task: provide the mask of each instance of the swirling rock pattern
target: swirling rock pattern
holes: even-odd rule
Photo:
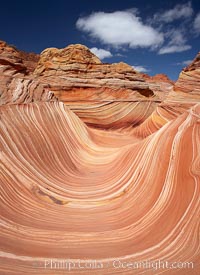
[[[163,99],[157,91],[149,88],[149,84],[143,80],[130,80],[135,89],[128,88],[124,89],[122,83],[126,83],[129,73],[136,78],[141,77],[127,65],[113,65],[121,68],[116,69],[118,75],[124,75],[122,82],[118,79],[116,85],[111,76],[110,82],[100,76],[102,87],[98,89],[99,82],[94,78],[92,88],[82,89],[86,76],[91,81],[90,73],[85,73],[85,78],[80,78],[79,70],[75,72],[71,84],[75,83],[75,79],[80,79],[76,87],[69,88],[69,75],[65,76],[62,66],[69,66],[86,66],[83,57],[85,51],[87,62],[92,66],[104,66],[86,48],[79,45],[74,48],[61,51],[51,49],[44,52],[45,58],[43,63],[41,58],[33,74],[12,74],[12,84],[6,84],[9,89],[4,93],[0,110],[0,155],[1,159],[0,182],[0,213],[1,219],[0,242],[0,274],[78,274],[165,274],[196,275],[200,273],[200,244],[199,240],[200,218],[200,102],[197,94],[174,90],[169,86]],[[137,269],[129,268],[128,263],[150,261],[155,262],[193,262],[194,268],[171,269],[166,267],[158,269],[145,267]],[[19,89],[22,93],[15,94],[15,83],[24,84]],[[68,259],[77,265],[71,267],[61,264]],[[111,65],[106,65],[105,70],[110,70]],[[53,61],[48,63],[49,55]],[[148,95],[149,91],[153,91],[153,95]],[[53,76],[53,72],[57,72],[57,76]],[[64,82],[58,82],[64,77]],[[84,102],[84,95],[88,96]],[[58,61],[61,56],[63,61]]]
[[[41,103],[35,104],[2,107],[1,130],[1,153],[2,159],[1,192],[2,196],[1,205],[1,224],[2,272],[11,272],[14,264],[18,273],[34,274],[34,261],[43,261],[50,258],[95,259],[106,261],[116,258],[138,261],[148,259],[156,260],[160,258],[170,261],[185,260],[196,261],[199,254],[198,238],[199,234],[199,139],[200,105],[195,106],[167,124],[148,138],[140,141],[129,136],[122,143],[120,134],[116,135],[109,146],[98,145],[99,133],[87,128],[75,115],[65,108],[62,103]],[[114,270],[106,267],[103,274],[127,273],[134,274],[127,270]],[[46,274],[55,274],[55,270],[47,270]],[[109,132],[105,138],[104,143],[108,137],[109,145]],[[89,270],[83,270],[86,275]]]

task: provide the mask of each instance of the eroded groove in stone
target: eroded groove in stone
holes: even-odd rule
[[[200,105],[196,105],[164,126],[154,134],[143,140],[139,140],[130,136],[126,138],[122,145],[120,133],[113,141],[112,147],[106,147],[98,144],[98,131],[89,129],[70,111],[61,103],[40,103],[34,104],[2,107],[1,128],[1,140],[0,145],[2,159],[1,192],[2,196],[1,205],[1,216],[2,220],[1,235],[2,256],[5,268],[10,270],[6,262],[12,263],[16,260],[23,270],[29,270],[31,263],[44,258],[73,258],[104,259],[121,258],[125,256],[130,260],[140,260],[150,258],[155,260],[161,257],[169,261],[182,260],[196,260],[199,218],[199,125]],[[111,272],[109,268],[104,270],[104,274]],[[48,274],[55,274],[50,269]]]

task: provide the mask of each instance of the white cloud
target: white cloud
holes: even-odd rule
[[[190,64],[191,64],[193,60],[187,60],[173,64],[176,65],[186,66]]]
[[[194,29],[197,34],[200,34],[200,13],[198,13],[194,21]]]
[[[183,30],[177,29],[172,29],[166,33],[166,35],[170,40],[169,45],[184,45],[186,41],[185,34],[184,36]]]
[[[183,4],[179,4],[168,10],[154,14],[153,19],[149,19],[150,24],[159,26],[159,30],[164,34],[165,44],[159,49],[158,54],[168,54],[182,52],[191,49],[191,45],[188,44],[188,38],[191,33],[191,29],[189,27],[192,21],[192,17],[194,12],[190,2],[188,2]],[[179,20],[178,22],[174,23],[175,20]]]
[[[122,11],[118,11],[110,13],[100,12],[96,12],[86,17],[79,18],[76,23],[76,27],[80,30],[88,33],[91,37],[99,39],[102,43],[111,45],[116,47],[128,45],[131,48],[143,47],[147,47],[154,48],[162,44],[164,39],[163,34],[152,27],[144,24],[143,23],[140,17],[137,16],[137,11],[133,9],[132,10]]]
[[[136,71],[141,72],[147,72],[150,71],[143,66],[139,66],[135,65],[133,66],[132,66]]]
[[[191,46],[186,44],[187,40],[185,36],[185,31],[180,29],[172,29],[165,34],[166,38],[168,38],[169,42],[159,50],[158,54],[167,54],[181,52],[191,49]]]
[[[191,2],[190,2],[183,4],[179,4],[177,5],[173,8],[162,13],[156,13],[154,16],[154,20],[158,21],[163,22],[169,23],[182,18],[188,18],[192,16],[193,12],[193,10],[191,6]]]
[[[159,50],[158,54],[165,54],[172,53],[181,52],[191,49],[191,46],[189,45],[170,45],[163,47]]]
[[[90,51],[93,53],[102,60],[102,59],[112,57],[112,53],[110,51],[102,49],[99,49],[95,47],[91,48],[90,47]]]
[[[116,53],[116,56],[121,57],[126,57],[126,55],[120,53]]]
[[[193,60],[186,60],[181,63],[182,65],[186,65],[186,66],[192,63]]]

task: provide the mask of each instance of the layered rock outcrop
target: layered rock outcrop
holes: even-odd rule
[[[188,93],[194,97],[194,96],[198,98],[199,100],[200,94],[200,52],[199,52],[193,62],[184,69],[180,74],[179,78],[174,87],[175,91],[180,92]]]
[[[116,128],[127,127],[131,125],[137,125],[141,123],[151,114],[158,104],[166,95],[167,88],[163,86],[163,83],[148,82],[130,66],[122,62],[115,64],[102,64],[100,60],[84,46],[78,44],[76,45],[71,45],[63,49],[50,48],[43,51],[36,66],[33,74],[26,74],[27,69],[23,62],[14,60],[12,64],[21,64],[24,68],[16,74],[16,70],[12,73],[16,76],[13,78],[10,73],[9,77],[5,76],[5,69],[4,67],[3,79],[7,79],[3,83],[1,89],[1,104],[29,103],[35,101],[50,101],[59,100],[63,102],[85,122],[93,127],[108,128]],[[6,60],[4,51],[2,54],[2,60]],[[106,113],[109,108],[111,115],[108,117]],[[18,52],[13,49],[14,55],[18,56]],[[169,87],[172,87],[171,83],[167,83]],[[124,110],[123,114],[120,109]]]
[[[138,96],[146,97],[146,98],[155,96],[152,87],[144,80],[140,74],[136,73],[132,67],[122,62],[114,64],[102,64],[100,60],[92,53],[91,53],[87,47],[78,44],[76,45],[71,45],[64,49],[59,50],[54,48],[47,49],[41,53],[39,62],[34,72],[35,76],[42,77],[43,82],[44,80],[53,78],[52,89],[59,98],[62,97],[62,102],[68,101],[70,98],[72,88],[79,90],[82,89],[76,96],[75,91],[73,91],[73,98],[78,99],[88,98],[87,94],[91,93],[91,98],[91,100],[116,99],[133,99]],[[61,82],[60,87],[57,83],[57,88],[54,83],[58,82],[58,78]],[[106,90],[109,90],[109,95],[106,96]],[[63,86],[66,87],[66,91],[63,90]],[[92,93],[93,89],[96,93]]]
[[[32,76],[32,72],[36,69],[37,63],[39,59],[39,55],[31,53],[26,53],[18,50],[14,47],[9,45],[2,41],[0,41],[0,105],[9,104],[29,103],[33,101],[48,101],[53,98],[53,94],[46,89],[48,85],[44,85],[40,83]]]
[[[86,47],[78,44],[79,45],[71,45],[64,49],[47,49],[41,53],[40,59],[34,73],[38,78],[40,82],[46,83],[50,83],[49,89],[55,96],[59,100],[63,102],[85,122],[89,125],[102,128],[116,128],[127,127],[131,125],[137,125],[145,120],[152,112],[163,97],[164,92],[159,84],[149,83],[138,73],[130,66],[122,62],[115,64],[102,64],[100,60],[93,55]],[[110,116],[107,115],[108,110],[110,110]]]
[[[27,74],[32,73],[35,69],[39,60],[39,55],[34,53],[28,53],[21,51],[18,50],[18,49],[11,45],[9,45],[5,42],[0,40],[0,64],[8,67],[3,68],[6,70],[1,72],[3,72],[7,71],[8,74],[17,73],[22,73]]]
[[[191,108],[197,103],[200,102],[200,90],[199,86],[200,68],[200,63],[199,61],[200,55],[198,54],[192,63],[181,72],[178,79],[175,83],[173,87],[166,88],[166,95],[163,99],[161,103],[157,106],[150,116],[142,123],[137,128],[133,129],[133,133],[139,137],[145,137],[158,130],[165,124],[179,116]]]

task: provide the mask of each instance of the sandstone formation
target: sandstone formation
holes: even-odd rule
[[[168,76],[164,74],[157,74],[153,76],[149,76],[148,74],[143,73],[141,74],[143,78],[151,82],[164,82],[174,84],[174,82],[168,78]]]
[[[46,86],[36,81],[31,74],[36,68],[39,57],[38,55],[19,51],[12,46],[9,45],[2,41],[0,41],[0,105],[9,104],[29,103],[33,101],[48,101],[53,98],[53,94],[46,90]]]
[[[1,104],[29,103],[35,101],[44,101],[59,100],[63,102],[85,122],[89,125],[105,129],[111,127],[116,128],[127,127],[131,125],[137,125],[144,121],[153,111],[172,87],[171,83],[157,82],[146,81],[141,74],[136,72],[132,67],[122,62],[115,64],[102,64],[100,60],[84,46],[78,44],[69,46],[64,49],[59,50],[55,48],[46,49],[41,53],[40,58],[33,74],[26,75],[19,72],[15,78],[9,78],[3,85],[1,93]],[[106,115],[108,108],[113,115],[109,117]],[[7,77],[4,72],[3,77]],[[6,54],[2,54],[3,58]],[[120,112],[123,108],[124,112]]]
[[[192,63],[181,72],[179,77],[174,86],[175,87],[169,87],[166,95],[163,99],[163,101],[159,104],[148,118],[136,128],[134,128],[132,132],[138,136],[145,137],[156,131],[162,127],[163,125],[192,108],[196,103],[200,102],[200,89],[199,84],[200,74],[200,70],[199,53]],[[167,86],[165,90],[167,91]]]
[[[47,49],[41,53],[40,59],[34,73],[42,83],[50,83],[49,89],[55,96],[59,100],[63,102],[85,122],[89,125],[102,128],[119,128],[137,124],[141,122],[150,115],[159,101],[159,96],[153,90],[159,90],[158,85],[151,85],[144,80],[132,67],[124,63],[112,64],[102,64],[100,60],[84,46],[79,45],[71,45],[64,49]],[[112,116],[108,117],[106,112],[109,108]],[[122,108],[125,112],[121,112]]]
[[[43,51],[38,61],[26,54],[22,57],[19,51],[1,42],[0,63],[0,103],[0,156],[1,160],[0,181],[0,215],[1,219],[0,240],[0,274],[10,275],[35,274],[42,275],[77,274],[95,275],[118,274],[137,274],[196,275],[200,273],[199,261],[200,257],[200,218],[200,126],[199,67],[198,58],[181,73],[175,87],[163,77],[149,78],[135,71],[126,63],[112,64],[104,64],[84,46],[80,45],[69,46],[62,50],[53,48]],[[151,267],[134,268],[134,263],[147,262],[155,263]],[[178,263],[186,264],[181,268],[172,268],[170,264]]]
[[[181,72],[178,80],[176,83],[175,87],[175,91],[179,92],[183,92],[191,94],[191,95],[196,97],[199,98],[200,94],[200,52],[199,52],[193,62],[189,65]]]
[[[34,53],[28,53],[21,51],[18,50],[18,49],[11,45],[9,45],[5,42],[0,40],[0,59],[1,65],[5,65],[10,66],[10,67],[7,67],[7,71],[11,67],[17,72],[26,73],[26,74],[31,73],[35,70],[36,67],[39,60],[39,55]]]

